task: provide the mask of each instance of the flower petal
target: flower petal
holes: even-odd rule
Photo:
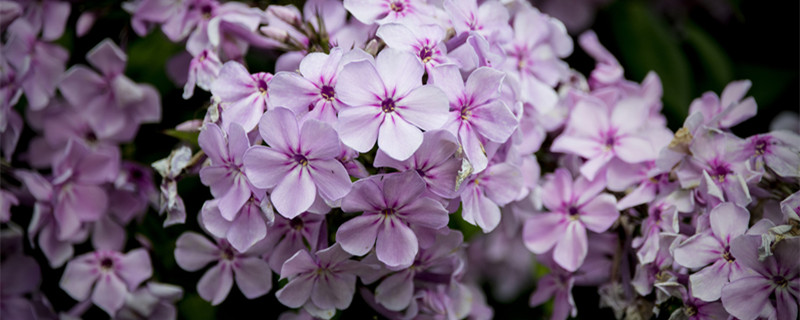
[[[234,281],[231,266],[228,262],[221,262],[208,270],[199,281],[197,287],[198,294],[205,300],[209,302],[213,305],[217,305],[224,301],[231,289]]]
[[[582,224],[577,222],[572,222],[568,224],[564,237],[556,244],[553,255],[554,261],[568,271],[574,272],[576,270],[581,266],[588,252],[588,244],[586,231]]]
[[[396,217],[390,216],[383,220],[383,228],[377,233],[376,251],[378,259],[390,267],[395,267],[410,266],[413,262],[419,248],[416,235],[411,229]]]
[[[378,142],[379,148],[385,152],[388,156],[398,160],[405,160],[412,156],[422,143],[423,135],[420,129],[409,123],[404,119],[396,114],[388,114],[379,129]]]
[[[272,277],[269,266],[264,260],[256,257],[246,257],[248,258],[237,259],[234,263],[234,269],[235,281],[240,291],[249,299],[253,299],[261,296],[269,292],[272,287]]]
[[[354,218],[341,225],[337,231],[336,236],[336,241],[341,244],[342,249],[351,254],[358,256],[363,256],[373,248],[377,237],[378,230],[381,225],[382,220],[380,216],[376,214],[366,214]]]
[[[98,280],[92,295],[92,302],[110,315],[114,315],[124,305],[126,296],[128,292],[123,281],[113,273],[103,273]]]
[[[286,218],[291,219],[309,209],[313,203],[317,193],[317,189],[312,179],[308,169],[303,166],[299,165],[287,173],[287,174],[281,182],[277,184],[270,196],[273,205],[278,212]]]
[[[219,251],[217,247],[203,236],[193,232],[184,232],[178,239],[176,243],[175,255],[175,259],[178,265],[183,269],[189,271],[196,271],[202,268],[210,262],[218,260],[219,256]]]

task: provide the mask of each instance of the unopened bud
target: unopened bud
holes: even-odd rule
[[[289,35],[287,31],[273,26],[264,26],[259,29],[263,34],[270,38],[278,41],[282,43],[286,43],[288,41]]]
[[[266,11],[270,14],[283,21],[291,25],[295,26],[299,24],[301,20],[299,10],[292,6],[284,6],[270,5]]]
[[[365,48],[366,52],[373,56],[376,56],[380,46],[380,44],[376,39],[372,39],[372,40],[368,42]]]

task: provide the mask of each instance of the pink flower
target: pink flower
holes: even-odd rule
[[[360,180],[354,184],[353,189],[342,201],[342,210],[346,212],[363,212],[363,214],[348,221],[339,227],[336,238],[344,250],[354,255],[363,256],[375,246],[378,259],[390,267],[402,267],[411,265],[419,250],[418,233],[428,233],[446,226],[448,219],[447,212],[439,201],[422,196],[426,189],[425,183],[414,170],[382,176],[375,176]]]
[[[550,212],[532,216],[524,225],[523,238],[528,249],[537,254],[541,254],[556,246],[552,256],[557,264],[569,271],[575,271],[581,266],[588,252],[586,229],[599,233],[604,232],[618,219],[619,213],[616,209],[616,200],[611,194],[601,193],[605,184],[604,179],[596,179],[591,182],[582,177],[573,182],[571,175],[566,169],[560,168],[547,180],[543,190],[543,204]]]
[[[175,260],[182,269],[189,271],[196,271],[201,269],[211,262],[217,261],[216,265],[207,270],[197,284],[197,290],[200,296],[213,305],[217,305],[224,301],[233,285],[234,279],[240,291],[249,299],[257,298],[269,292],[272,286],[272,279],[268,264],[258,256],[258,252],[239,252],[229,245],[227,241],[221,240],[215,245],[201,235],[193,232],[186,232],[177,240],[175,252]]]
[[[350,191],[351,181],[342,163],[335,159],[341,154],[337,133],[327,124],[314,120],[308,120],[299,125],[293,113],[286,108],[276,108],[265,113],[261,119],[258,129],[262,137],[271,147],[254,146],[244,154],[244,170],[253,185],[260,188],[274,188],[270,195],[270,199],[279,213],[290,220],[310,208],[318,194],[325,200],[334,201],[342,198]]]
[[[271,74],[262,72],[251,75],[244,66],[235,61],[229,61],[224,64],[220,70],[218,76],[211,85],[211,93],[220,99],[223,104],[222,117],[223,129],[228,130],[232,123],[237,123],[243,127],[246,132],[252,131],[256,126],[263,112],[269,108],[268,84],[272,78]]]
[[[446,96],[440,89],[430,85],[421,85],[421,80],[424,70],[417,57],[409,53],[388,48],[381,51],[375,61],[362,60],[351,62],[344,66],[339,75],[336,90],[341,101],[351,106],[340,111],[337,129],[344,144],[360,152],[368,152],[377,140],[379,148],[391,157],[401,161],[410,157],[422,143],[422,133],[420,129],[431,130],[439,128],[445,122],[448,102]]]
[[[349,306],[355,293],[356,275],[361,268],[359,262],[349,259],[351,255],[341,249],[338,243],[330,247],[316,252],[313,256],[306,250],[298,251],[284,263],[281,272],[281,277],[289,280],[286,286],[276,292],[277,299],[283,304],[291,308],[298,308],[304,306],[306,310],[312,313],[334,314],[335,309],[343,310]]]
[[[59,283],[60,287],[76,300],[83,301],[89,298],[91,292],[91,301],[112,316],[123,306],[127,295],[134,290],[145,280],[152,276],[152,268],[148,253],[143,249],[136,249],[124,255],[118,252],[102,250],[81,255],[69,262]]]
[[[705,301],[714,301],[720,298],[722,288],[731,280],[738,279],[746,273],[743,268],[730,252],[731,242],[736,238],[744,234],[747,229],[750,217],[749,212],[744,208],[731,203],[722,203],[712,209],[709,215],[711,227],[709,231],[699,233],[683,241],[679,246],[674,249],[674,257],[676,262],[685,267],[699,270],[690,276],[690,286],[693,296]]]

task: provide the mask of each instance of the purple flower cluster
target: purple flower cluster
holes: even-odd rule
[[[661,109],[661,79],[652,72],[640,84],[626,79],[621,65],[590,30],[577,43],[598,62],[587,79],[563,61],[574,49],[564,24],[522,1],[310,0],[302,7],[270,5],[264,10],[234,2],[133,0],[123,5],[138,36],[159,29],[170,41],[185,45],[186,52],[170,60],[169,71],[182,82],[184,100],[204,90],[212,96],[204,118],[182,123],[177,130],[198,134],[195,145],[183,143],[151,167],[163,178],[157,189],[151,169],[125,159],[120,146],[132,142],[142,124],[161,120],[161,99],[155,88],[125,76],[126,52],[111,40],[103,40],[85,56],[89,65],[66,66],[68,52],[52,42],[62,34],[72,6],[67,2],[0,2],[0,125],[4,171],[18,186],[4,184],[0,194],[0,221],[9,228],[3,230],[2,313],[9,318],[38,319],[56,315],[39,289],[41,267],[23,249],[23,238],[43,254],[52,270],[66,265],[58,286],[78,303],[61,317],[79,317],[94,304],[113,318],[175,319],[175,303],[187,289],[214,305],[224,303],[234,284],[248,300],[270,294],[289,309],[285,316],[329,319],[350,306],[357,294],[380,315],[394,319],[490,319],[494,314],[480,285],[489,283],[496,300],[514,299],[532,280],[531,269],[546,269],[529,301],[532,307],[553,299],[553,320],[578,315],[572,292],[574,286],[598,287],[602,306],[611,308],[617,317],[648,318],[669,309],[671,318],[796,319],[800,297],[800,134],[790,128],[741,139],[730,129],[757,114],[747,80],[730,83],[720,95],[710,92],[692,102],[689,117],[676,133],[667,128]],[[196,219],[201,230],[185,231],[177,240],[173,256],[181,270],[204,273],[193,289],[154,282],[148,239],[129,240],[125,227],[139,222],[149,207],[166,214],[165,227]],[[274,74],[247,68],[244,58],[251,47],[280,53]],[[182,199],[176,182],[197,174],[212,199]],[[33,207],[26,233],[11,218],[11,206]],[[25,151],[15,148],[25,125],[35,134]],[[185,201],[204,202],[199,213],[186,211]],[[86,32],[94,17],[82,15],[77,29]],[[91,251],[76,253],[76,247],[88,241]]]

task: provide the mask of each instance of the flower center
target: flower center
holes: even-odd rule
[[[390,5],[390,9],[395,12],[399,12],[397,13],[404,11],[405,7],[405,6],[402,2],[398,1],[394,2],[393,1]]]
[[[266,95],[268,87],[267,83],[262,79],[259,79],[257,83],[257,87],[261,95]]]
[[[102,259],[101,258],[100,265],[101,269],[104,270],[110,270],[113,268],[114,264],[113,260],[111,258],[107,257],[106,257]]]
[[[388,217],[393,215],[395,214],[395,210],[391,208],[386,208],[388,209],[383,209],[381,212],[381,214],[388,218]]]
[[[221,253],[221,258],[225,260],[233,260],[235,256],[235,254],[232,248],[231,247],[227,247],[223,249]]]
[[[735,262],[736,259],[732,255],[730,252],[730,248],[728,247],[726,247],[722,255],[723,258],[729,263]]]
[[[303,229],[304,225],[304,224],[303,220],[298,217],[294,217],[296,218],[291,219],[289,223],[290,227],[298,231]]]
[[[727,164],[721,163],[720,163],[712,165],[711,176],[720,183],[725,182],[726,176],[732,172],[729,168]]]
[[[212,11],[213,9],[211,5],[205,4],[207,5],[203,5],[200,9],[201,12],[203,17],[206,19],[210,19],[212,15]]]
[[[432,49],[427,46],[424,47],[419,50],[419,56],[423,63],[427,63],[432,60],[432,57],[433,53]]]
[[[784,288],[788,285],[788,281],[782,276],[774,276],[773,279],[772,279],[775,284],[782,288]]]
[[[461,119],[465,121],[468,120],[471,116],[471,112],[468,108],[464,107],[462,107],[461,112]]]
[[[325,85],[321,88],[321,92],[320,93],[323,99],[327,100],[328,101],[333,101],[334,99],[335,92],[333,87]]]
[[[577,207],[572,206],[570,207],[569,207],[567,211],[568,215],[571,220],[577,220],[579,217],[579,211]]]
[[[612,150],[615,144],[615,138],[613,135],[609,135],[610,136],[606,137],[604,144],[606,145],[604,146],[605,150]]]
[[[306,166],[308,165],[308,161],[306,157],[302,155],[298,154],[295,154],[293,158],[294,161],[302,166]]]
[[[768,142],[766,138],[759,138],[755,143],[755,151],[756,155],[763,155],[767,152]]]
[[[394,112],[395,108],[395,101],[391,98],[386,98],[386,99],[382,101],[381,106],[383,112],[385,113],[389,113]]]
[[[684,309],[684,313],[688,316],[690,317],[696,315],[698,311],[696,307],[693,305],[687,305]]]

